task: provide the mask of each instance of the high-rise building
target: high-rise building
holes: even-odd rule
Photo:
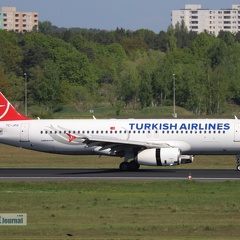
[[[201,5],[187,4],[189,5],[185,5],[185,9],[176,10],[172,10],[172,25],[175,26],[178,22],[181,23],[183,19],[185,24],[189,31],[195,31],[199,33],[205,31],[206,31],[213,35],[217,36],[220,31],[229,31],[234,34],[240,31],[240,4],[233,4],[231,9],[224,9],[216,10],[202,9]]]
[[[38,30],[38,13],[36,12],[17,12],[15,7],[2,7],[0,13],[0,29],[4,29],[8,31],[23,32],[27,32],[32,31],[34,27]]]
[[[3,14],[1,10],[0,11],[0,29],[3,29]]]

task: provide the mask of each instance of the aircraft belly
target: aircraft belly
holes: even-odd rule
[[[226,141],[221,141],[211,140],[205,141],[207,140],[201,141],[201,144],[197,143],[192,143],[191,146],[192,147],[190,152],[185,153],[187,154],[202,155],[210,155],[208,154],[215,155],[226,155],[230,154],[231,155],[240,153],[240,143],[234,143],[233,145],[233,141],[226,139]]]
[[[47,136],[41,137],[39,140],[39,136],[30,135],[30,141],[27,145],[22,143],[23,147],[29,149],[37,151],[41,151],[51,153],[61,154],[74,155],[89,154],[93,154],[93,149],[89,148],[86,148],[86,144],[84,144],[81,142],[75,142],[63,141],[61,142]]]
[[[75,145],[75,146],[54,144],[32,144],[32,150],[41,151],[52,153],[60,154],[75,155],[86,155],[84,154],[90,155],[94,155],[94,153],[93,148],[86,148],[85,145]]]

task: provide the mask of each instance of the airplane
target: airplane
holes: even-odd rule
[[[153,166],[176,166],[182,164],[192,163],[195,155],[236,155],[237,163],[237,170],[240,171],[240,122],[235,116],[235,119],[97,119],[95,118],[86,120],[72,119],[30,119],[20,114],[5,97],[1,92],[0,95],[0,143],[22,148],[38,151],[50,153],[70,155],[101,155],[121,157],[125,159],[119,166],[120,171],[138,170],[140,165]]]

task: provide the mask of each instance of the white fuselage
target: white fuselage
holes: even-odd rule
[[[33,150],[54,153],[74,155],[95,154],[103,154],[110,155],[108,151],[97,151],[101,148],[97,144],[89,146],[84,142],[84,136],[101,138],[103,142],[104,139],[122,141],[129,141],[142,142],[158,146],[164,146],[164,144],[181,149],[181,154],[189,154],[193,155],[202,154],[240,154],[240,121],[236,119],[161,119],[127,119],[121,120],[117,119],[101,120],[32,120],[10,121],[0,121],[0,143],[7,144]]]

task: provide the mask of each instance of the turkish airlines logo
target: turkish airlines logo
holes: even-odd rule
[[[0,119],[2,119],[7,113],[9,109],[10,105],[10,104],[6,99],[2,98],[1,97],[1,102],[4,101],[6,102],[2,104],[0,104]]]

